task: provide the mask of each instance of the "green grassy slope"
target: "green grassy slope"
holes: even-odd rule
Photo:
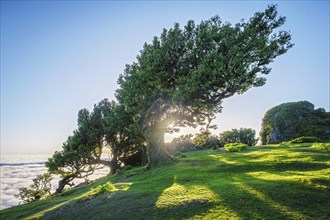
[[[103,178],[87,186],[67,191],[61,195],[46,200],[2,210],[0,214],[0,219],[32,219],[36,218],[49,219],[330,219],[330,152],[311,148],[311,144],[298,144],[288,146],[273,146],[253,147],[241,153],[226,153],[221,150],[208,150],[186,153],[178,156],[179,162],[169,165],[160,165],[152,169],[136,168],[121,172],[113,176]]]

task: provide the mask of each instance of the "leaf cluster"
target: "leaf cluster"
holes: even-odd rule
[[[229,131],[225,131],[219,134],[219,140],[222,146],[228,143],[241,143],[246,144],[249,146],[253,146],[257,144],[258,139],[255,138],[256,134],[255,130],[254,130],[250,128],[240,128],[239,130],[237,129],[233,129]]]
[[[29,203],[35,201],[45,198],[51,194],[51,182],[53,178],[51,174],[49,173],[44,173],[46,174],[41,174],[37,175],[37,177],[33,179],[33,183],[28,187],[25,187],[19,188],[19,193],[14,195],[16,197],[20,199],[25,203]]]
[[[229,144],[225,144],[224,147],[227,152],[240,152],[244,150],[248,147],[248,145],[240,143],[227,143]]]

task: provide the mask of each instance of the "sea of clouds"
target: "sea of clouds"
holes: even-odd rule
[[[3,209],[18,205],[23,202],[13,196],[19,192],[19,188],[23,187],[27,187],[31,185],[33,180],[38,174],[42,174],[47,172],[47,169],[44,164],[50,156],[48,155],[2,155],[0,159],[0,210]],[[100,170],[97,170],[94,175],[89,177],[90,180],[94,180],[104,176],[109,173],[109,168],[104,168]],[[55,176],[51,183],[54,192],[58,185],[59,177]],[[85,180],[76,180],[75,183],[78,184]]]

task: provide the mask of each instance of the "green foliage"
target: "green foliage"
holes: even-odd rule
[[[246,149],[248,146],[247,144],[237,143],[228,143],[224,145],[225,150],[228,152],[240,152]]]
[[[255,138],[256,133],[255,130],[254,130],[250,128],[240,128],[239,130],[237,129],[233,129],[230,131],[225,131],[221,133],[220,132],[219,139],[222,146],[228,143],[241,143],[246,144],[250,146],[254,146],[257,142],[259,140]]]
[[[211,134],[207,132],[200,132],[199,134],[198,132],[192,140],[192,142],[193,144],[201,149],[215,149],[219,147],[220,143],[217,136]]]
[[[182,28],[177,23],[170,30],[164,29],[160,37],[154,37],[151,43],[146,43],[137,57],[137,61],[130,65],[126,65],[124,72],[119,78],[118,82],[120,86],[116,93],[117,99],[133,117],[148,144],[150,155],[148,155],[149,165],[154,165],[162,157],[167,157],[166,150],[156,150],[165,146],[162,138],[165,132],[176,130],[171,126],[194,126],[201,125],[207,118],[212,117],[222,109],[221,104],[223,99],[246,92],[250,88],[265,85],[266,78],[261,76],[271,73],[269,65],[276,57],[285,53],[293,46],[289,32],[276,30],[285,23],[285,17],[278,16],[276,6],[271,5],[263,12],[259,12],[247,21],[242,21],[234,25],[227,22],[222,22],[219,16],[215,16],[196,25],[194,21],[190,21]]]
[[[204,145],[203,144],[203,149],[216,149],[220,147],[221,145],[219,140],[217,136],[215,135],[210,135],[212,136],[208,136]]]
[[[330,151],[330,143],[314,143],[312,146],[312,148],[319,149],[323,150]]]
[[[85,178],[94,173],[95,170],[101,168],[105,165],[110,167],[111,173],[115,173],[122,163],[126,165],[131,163],[135,163],[141,164],[142,158],[142,143],[144,140],[138,135],[131,118],[127,113],[122,105],[119,105],[114,102],[109,102],[106,98],[94,106],[94,110],[90,112],[86,109],[80,110],[78,114],[78,127],[62,146],[62,150],[55,152],[51,158],[49,158],[46,164],[50,173],[58,174],[62,178],[56,191],[61,193],[65,186],[70,185],[75,178]],[[106,147],[110,153],[110,161],[101,159],[102,153]],[[136,157],[132,160],[138,153],[140,157]]]
[[[139,128],[135,126],[132,118],[125,109],[125,106],[115,104],[111,112],[105,119],[105,125],[106,127],[104,136],[107,143],[107,147],[109,148],[112,155],[110,156],[113,158],[112,163],[116,165],[111,168],[113,174],[117,168],[118,169],[120,164],[130,165],[134,166],[142,164],[145,156],[144,144],[145,140],[140,134]]]
[[[28,203],[40,200],[48,197],[51,193],[51,180],[53,179],[51,174],[50,173],[47,173],[43,174],[37,175],[37,177],[33,179],[33,184],[31,184],[29,188],[25,187],[21,188],[19,188],[19,193],[14,195],[17,198],[21,199],[24,203]]]
[[[102,185],[97,186],[96,188],[92,188],[91,193],[93,194],[97,194],[95,195],[101,194],[107,192],[114,192],[112,191],[116,190],[116,187],[110,182],[108,182]]]
[[[183,158],[187,158],[187,155],[185,154],[181,154],[180,157]]]
[[[187,157],[186,154],[185,154],[181,152],[177,152],[173,155],[176,157],[182,158],[186,158]]]
[[[298,143],[310,143],[321,142],[321,139],[316,137],[303,136],[303,137],[296,138],[288,142],[291,144]]]
[[[192,139],[193,135],[191,134],[187,135],[182,135],[178,137],[173,139],[170,143],[167,143],[167,148],[170,153],[175,154],[178,152],[184,152],[196,150],[196,146],[192,143]]]
[[[319,109],[314,109],[314,105],[309,102],[305,101],[301,101],[299,102],[285,103],[274,107],[267,111],[264,116],[262,120],[262,125],[260,135],[261,140],[262,144],[275,144],[291,140],[299,137],[306,136],[318,137],[323,141],[330,141],[330,112],[325,112],[325,110],[321,108]]]
[[[201,148],[206,144],[208,137],[208,133],[204,132],[199,132],[201,133],[196,134],[194,138],[192,139],[192,143],[196,146],[197,146]]]

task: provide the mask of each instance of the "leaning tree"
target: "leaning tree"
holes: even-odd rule
[[[113,102],[108,101],[108,99],[104,99],[96,104],[91,112],[86,109],[80,110],[78,114],[78,127],[63,145],[61,151],[56,151],[50,159],[46,162],[46,166],[51,173],[59,175],[61,178],[59,185],[56,191],[58,193],[62,191],[66,185],[71,186],[74,179],[79,178],[86,178],[94,173],[95,170],[100,168],[104,165],[109,167],[111,173],[115,173],[118,168],[124,163],[129,164],[128,158],[141,153],[143,140],[137,135],[135,135],[135,130],[131,118],[126,112],[124,107]],[[103,158],[102,156],[106,149],[109,153],[109,158]],[[136,158],[142,160],[143,158]]]
[[[154,165],[160,160],[173,160],[165,148],[164,137],[165,132],[170,131],[177,126],[197,126],[209,117],[221,111],[222,100],[236,94],[241,94],[253,87],[258,87],[264,85],[266,80],[261,74],[268,75],[272,69],[268,66],[276,57],[285,53],[292,47],[291,36],[287,31],[274,31],[285,23],[285,17],[279,16],[276,7],[272,4],[263,12],[258,12],[246,22],[244,20],[234,25],[227,22],[223,23],[217,15],[209,20],[202,21],[199,25],[195,25],[194,21],[189,21],[182,29],[177,23],[170,30],[164,29],[160,37],[154,37],[152,43],[145,43],[143,48],[137,57],[137,61],[127,66],[120,76],[118,82],[120,86],[116,93],[117,100],[124,105],[140,128],[142,134],[147,141],[148,166]]]

